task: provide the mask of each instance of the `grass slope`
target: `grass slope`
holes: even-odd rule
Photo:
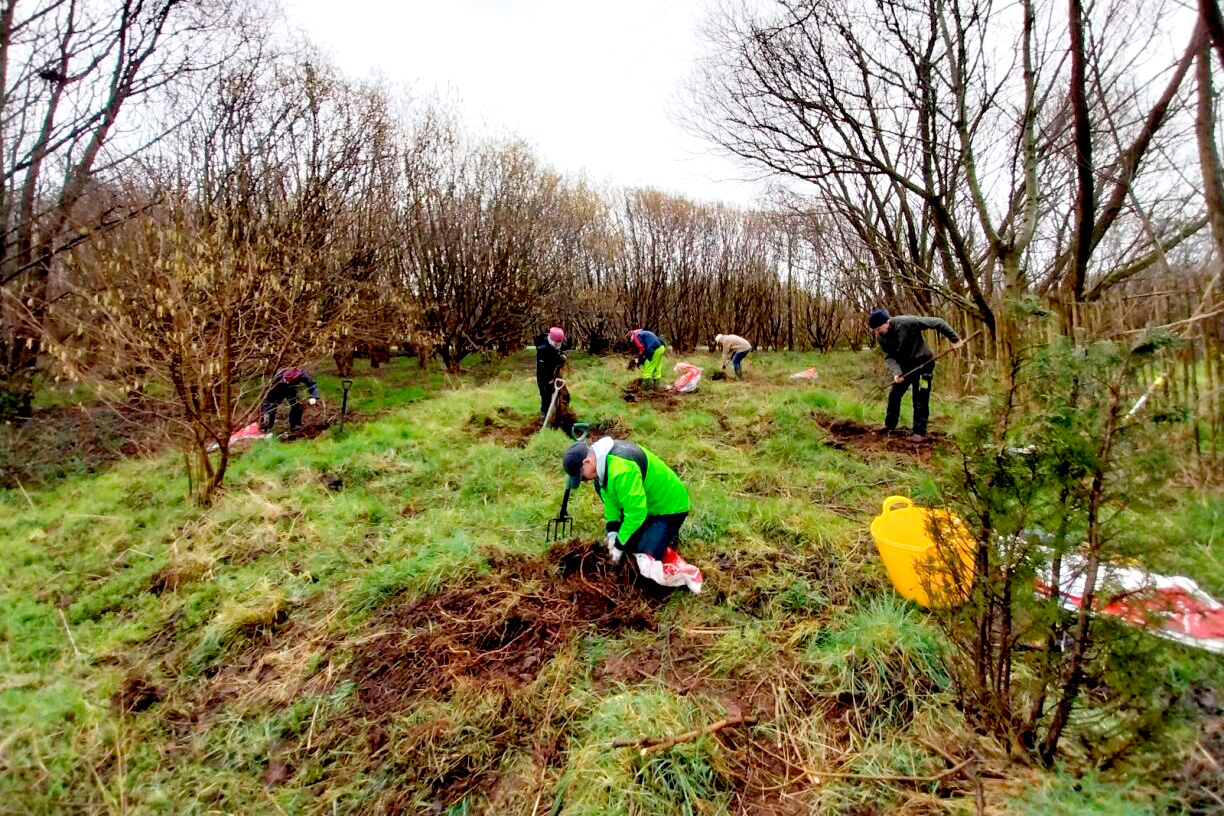
[[[929,777],[943,772],[960,739],[936,626],[890,591],[866,528],[884,495],[929,490],[932,458],[841,446],[820,423],[831,417],[871,424],[883,407],[861,400],[884,370],[872,356],[778,354],[749,357],[747,383],[703,381],[700,391],[664,404],[622,401],[623,361],[578,357],[569,382],[578,414],[647,445],[680,472],[694,499],[683,550],[707,575],[704,595],[649,593],[578,543],[551,550],[542,533],[562,494],[559,454],[569,442],[557,431],[528,434],[537,399],[528,355],[450,377],[401,362],[356,380],[351,407],[359,418],[342,437],[258,443],[235,461],[226,493],[208,510],[192,506],[174,457],[123,460],[98,475],[70,476],[40,491],[0,491],[0,813],[464,813],[641,814],[952,812],[973,809],[974,787],[958,776],[925,784],[823,779],[815,771]],[[1096,781],[1098,796],[1051,779],[1027,799],[1012,800],[1032,779],[1012,773],[983,783],[991,806],[1050,812],[1142,812],[1151,790]],[[1214,537],[1224,504],[1195,504],[1178,530],[1200,579],[1219,592],[1224,580]],[[758,720],[648,755],[612,743],[677,734],[740,713]],[[600,505],[586,488],[571,502],[581,540],[596,539],[602,529]],[[948,428],[952,403],[936,389],[934,426]],[[816,381],[789,381],[785,374],[815,365],[822,370]],[[337,403],[338,381],[324,375],[321,387]]]

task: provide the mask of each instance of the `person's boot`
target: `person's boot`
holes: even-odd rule
[[[913,443],[921,443],[926,441],[926,435],[918,433],[914,433],[907,437],[907,441]]]

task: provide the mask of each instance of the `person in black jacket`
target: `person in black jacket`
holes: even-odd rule
[[[300,428],[303,410],[298,397],[298,385],[305,385],[310,393],[309,404],[313,406],[319,401],[319,392],[315,382],[304,369],[290,367],[277,371],[273,378],[272,385],[260,406],[261,412],[260,428],[263,433],[269,433],[275,423],[279,403],[287,400],[289,407],[288,419],[290,432]]]
[[[554,383],[567,359],[565,352],[571,347],[562,328],[554,326],[545,334],[538,335],[535,339],[536,353],[536,375],[541,401],[540,412],[542,416],[546,415],[552,399],[555,387]]]
[[[909,441],[918,442],[925,440],[929,415],[929,404],[934,368],[934,354],[923,337],[923,330],[935,330],[952,341],[954,349],[964,343],[957,333],[941,318],[905,315],[893,316],[883,309],[878,309],[870,313],[868,321],[885,356],[893,381],[889,394],[884,426],[882,432],[894,432],[898,421],[902,399],[908,390],[913,389],[913,435],[909,437]]]

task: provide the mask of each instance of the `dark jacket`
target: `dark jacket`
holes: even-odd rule
[[[655,334],[647,330],[635,330],[633,333],[633,341],[638,351],[638,356],[643,360],[649,360],[657,349],[666,344]]]
[[[930,329],[938,332],[953,342],[959,342],[960,336],[941,318],[906,315],[892,316],[890,330],[878,337],[878,342],[885,356],[890,372],[895,376],[906,374],[929,361],[935,356],[923,337],[923,331]]]
[[[304,370],[297,368],[287,368],[277,371],[273,379],[271,391],[281,393],[291,389],[295,394],[298,385],[306,385],[312,398],[319,399],[319,393],[316,382]]]
[[[564,352],[570,349],[571,345],[568,340],[561,345],[559,349],[552,346],[548,341],[547,333],[536,336],[534,343],[536,350],[536,365],[537,379],[543,382],[548,382],[555,378],[561,366],[566,362],[567,358]]]

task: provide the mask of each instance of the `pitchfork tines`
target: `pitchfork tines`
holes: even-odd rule
[[[573,520],[567,511],[570,489],[567,486],[558,516],[547,523],[546,536],[546,541],[558,541],[571,538],[573,534]]]
[[[567,540],[573,536],[573,518],[568,516],[562,517],[560,516],[549,521],[548,526],[547,537],[549,541],[556,541]]]

